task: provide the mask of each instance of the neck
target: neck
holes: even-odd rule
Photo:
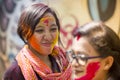
[[[29,45],[28,47],[32,52],[34,54],[39,58],[41,58],[39,59],[45,63],[45,64],[51,68],[51,62],[48,55],[46,56],[47,55],[42,55]]]

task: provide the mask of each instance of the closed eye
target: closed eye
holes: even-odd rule
[[[51,27],[50,31],[55,32],[56,32],[58,28],[56,24],[52,24]]]
[[[35,30],[35,32],[39,33],[43,33],[45,31],[42,29],[37,29],[39,30]]]
[[[50,31],[55,32],[57,29],[58,28],[51,28]]]

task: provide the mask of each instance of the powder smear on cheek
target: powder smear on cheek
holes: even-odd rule
[[[33,45],[31,46],[35,48],[35,50],[39,51],[41,46],[37,43],[39,41],[36,41],[36,39],[34,35],[33,35],[30,40],[30,44]]]
[[[87,71],[85,75],[79,78],[75,79],[76,80],[92,80],[94,77],[96,72],[98,71],[99,67],[100,67],[99,62],[91,62],[93,63],[89,63],[87,67]]]
[[[54,48],[54,47],[58,41],[59,32],[57,32],[54,39],[52,44],[52,48]]]
[[[77,36],[77,40],[79,40],[81,36],[78,34]]]

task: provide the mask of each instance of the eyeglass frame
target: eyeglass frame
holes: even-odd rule
[[[87,63],[89,59],[102,58],[105,56],[91,56],[81,57],[81,55],[79,54],[76,55],[73,50],[68,50],[70,51],[66,51],[67,55],[70,53],[72,53],[72,56],[73,60],[71,62],[69,56],[68,59],[72,64],[72,62],[75,58],[77,60],[75,61],[79,64],[82,64],[80,63],[79,63],[78,59],[82,60],[80,61],[85,61],[85,65]]]

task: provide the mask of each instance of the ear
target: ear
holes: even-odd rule
[[[103,63],[105,63],[104,68],[104,70],[109,70],[113,63],[114,59],[112,56],[109,56],[105,58],[105,62]]]

